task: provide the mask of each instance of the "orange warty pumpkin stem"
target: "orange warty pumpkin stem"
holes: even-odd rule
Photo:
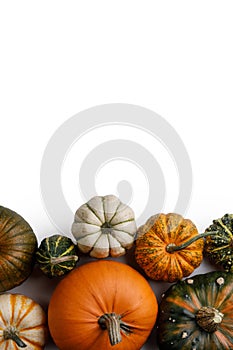
[[[214,235],[218,234],[217,233],[216,231],[209,231],[211,232],[206,232],[199,234],[194,237],[193,237],[189,240],[178,246],[173,243],[168,244],[166,248],[166,250],[168,253],[172,253],[184,249],[199,239],[203,238],[207,236]]]
[[[109,339],[112,346],[113,346],[121,342],[122,339],[121,334],[121,330],[126,334],[132,333],[131,328],[121,321],[121,316],[114,313],[106,313],[99,318],[98,322],[101,328],[108,331]]]

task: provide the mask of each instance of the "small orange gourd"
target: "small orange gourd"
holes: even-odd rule
[[[136,242],[135,256],[136,260],[139,265],[151,279],[169,282],[175,282],[191,274],[201,263],[203,259],[203,252],[204,242],[203,237],[212,234],[207,232],[199,235],[196,227],[191,220],[183,218],[180,214],[170,213],[168,214],[158,214],[153,216],[142,226],[138,230]]]
[[[104,260],[85,264],[69,273],[57,286],[51,298],[48,311],[48,319],[50,332],[55,343],[60,350],[69,350],[73,349],[86,350],[108,350],[112,349],[117,350],[139,350],[145,342],[151,331],[155,323],[157,315],[157,300],[149,284],[144,277],[128,265],[113,261]]]

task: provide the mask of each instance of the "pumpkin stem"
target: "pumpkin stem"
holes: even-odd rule
[[[98,319],[98,322],[100,326],[103,330],[108,330],[109,339],[112,346],[113,346],[121,342],[122,340],[121,334],[121,330],[126,334],[132,333],[132,331],[128,325],[121,321],[121,316],[114,313],[107,313],[103,315]]]
[[[101,232],[104,234],[109,234],[109,233],[111,234],[112,229],[112,225],[108,222],[106,222],[102,224],[101,228]]]
[[[17,334],[18,333],[15,327],[10,327],[6,329],[5,329],[3,333],[3,337],[5,340],[10,339],[14,341],[17,345],[19,347],[24,348],[28,346],[21,340]]]
[[[204,330],[209,333],[215,332],[217,330],[218,324],[220,324],[221,323],[224,316],[222,313],[220,313],[217,309],[207,306],[209,307],[202,307],[197,311],[196,316],[196,321],[199,326]]]
[[[52,257],[50,258],[50,262],[52,265],[56,265],[64,262],[71,261],[78,261],[78,256],[74,255],[69,255],[65,256],[57,257]]]
[[[171,243],[167,245],[166,250],[167,252],[172,253],[176,251],[180,251],[180,250],[184,249],[196,241],[207,236],[214,235],[215,235],[219,232],[215,231],[211,231],[209,232],[205,232],[197,235],[193,237],[189,240],[180,245],[177,246],[175,243]]]

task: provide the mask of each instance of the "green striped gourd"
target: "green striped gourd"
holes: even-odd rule
[[[71,239],[67,237],[62,235],[57,234],[52,236],[44,238],[41,243],[36,253],[36,261],[44,274],[50,278],[55,277],[59,277],[71,271],[75,267],[78,260],[78,257],[76,252],[76,248]]]

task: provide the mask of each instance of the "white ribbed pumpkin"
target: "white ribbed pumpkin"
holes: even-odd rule
[[[75,219],[71,229],[73,235],[77,241],[78,248],[84,253],[89,253],[90,256],[97,258],[105,258],[109,256],[116,257],[126,254],[126,250],[132,247],[137,229],[133,210],[128,206],[122,203],[119,198],[113,195],[109,195],[105,196],[95,196],[77,210],[75,215]]]
[[[14,350],[22,348],[26,348],[28,350],[39,350],[44,349],[45,343],[47,336],[47,332],[46,317],[45,313],[40,305],[28,297],[20,294],[2,294],[0,297],[0,350]]]

